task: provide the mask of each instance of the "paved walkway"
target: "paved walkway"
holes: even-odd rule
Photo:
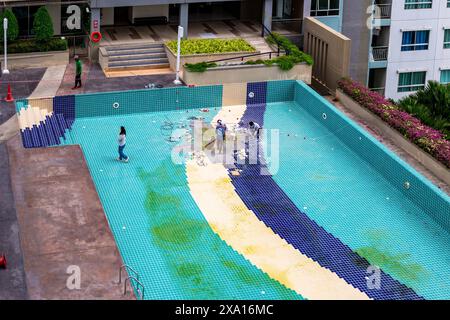
[[[20,239],[22,247],[29,299],[127,299],[134,298],[131,294],[125,297],[122,294],[122,285],[117,285],[119,268],[123,264],[118,251],[81,150],[80,146],[66,146],[54,148],[24,149],[18,135],[7,142],[11,168],[11,177],[20,231]],[[69,290],[66,285],[69,266],[78,266],[81,272],[81,286],[79,290]],[[16,227],[14,237],[10,241],[18,244]],[[25,285],[19,283],[21,289]],[[15,272],[12,268],[9,272]]]
[[[28,98],[41,98],[54,97],[57,93],[63,79],[67,65],[57,65],[55,66],[48,67],[46,71],[41,80],[35,89]]]
[[[21,249],[19,235],[19,225],[17,220],[13,196],[9,171],[9,167],[8,152],[5,143],[0,143],[0,254],[4,253],[7,258],[7,269],[0,269],[0,300],[22,300],[28,298]]]
[[[174,86],[173,81],[176,78],[174,73],[155,75],[141,75],[121,77],[113,77],[107,78],[103,72],[99,64],[89,62],[85,60],[83,63],[83,73],[82,78],[83,86],[79,89],[73,90],[75,75],[75,66],[73,61],[67,66],[62,83],[56,94],[59,95],[67,95],[85,93],[132,90],[141,89],[145,89],[145,86],[151,83],[165,87],[170,87]]]
[[[11,75],[0,77],[0,253],[6,253],[8,265],[6,269],[0,269],[0,300],[17,299],[27,299],[28,297],[21,247],[19,236],[19,225],[17,219],[10,177],[10,166],[7,148],[5,142],[12,137],[17,136],[19,131],[17,118],[15,115],[15,108],[14,103],[8,103],[4,101],[8,83],[12,84],[11,85],[14,98],[20,98],[27,97],[37,86],[45,71],[45,68],[32,68],[26,69],[11,70]]]
[[[24,69],[12,69],[10,75],[0,77],[0,124],[1,124],[10,119],[16,112],[14,103],[9,103],[4,101],[7,91],[7,85],[10,84],[12,89],[13,97],[16,99],[28,97],[35,89],[44,75],[46,68],[28,68]]]

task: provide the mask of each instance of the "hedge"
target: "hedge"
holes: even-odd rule
[[[420,120],[408,113],[401,110],[391,102],[378,93],[372,91],[363,85],[346,77],[338,82],[338,87],[346,94],[365,108],[366,108],[381,118],[393,128],[397,130],[406,138],[430,154],[450,169],[450,141],[446,140],[444,134],[438,130],[434,129],[423,124]]]
[[[60,51],[67,50],[68,47],[67,40],[59,38],[53,38],[44,43],[36,41],[35,39],[29,39],[17,41],[13,43],[8,44],[8,54],[21,53],[41,52],[54,51]],[[3,51],[3,46],[0,46],[1,53]]]
[[[255,48],[249,44],[246,40],[237,38],[235,39],[185,39],[181,40],[181,55],[202,54],[224,53],[237,52],[256,52]],[[177,40],[173,40],[166,43],[167,46],[172,52],[177,53]]]

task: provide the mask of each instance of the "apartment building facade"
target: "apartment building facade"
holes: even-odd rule
[[[378,16],[373,22],[373,26],[371,30],[371,42],[369,52],[369,69],[367,83],[372,89],[384,93],[387,97],[397,100],[425,86],[430,79],[443,83],[450,83],[450,0],[393,0],[388,2],[378,1],[374,3]]]

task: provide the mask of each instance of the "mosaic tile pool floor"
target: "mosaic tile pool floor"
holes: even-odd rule
[[[145,299],[302,299],[302,297],[269,277],[252,265],[217,236],[211,229],[190,195],[183,166],[177,166],[172,163],[170,153],[174,143],[166,141],[160,130],[161,124],[169,118],[172,122],[182,121],[186,122],[188,117],[198,113],[198,110],[155,113],[113,117],[77,119],[70,133],[72,141],[81,145],[109,222],[124,261],[139,273],[141,282],[145,285]],[[117,162],[116,147],[117,129],[121,124],[127,128],[127,144],[125,152],[131,158],[129,163]],[[214,116],[212,111],[207,117]]]
[[[145,299],[305,299],[331,298],[325,294],[333,292],[332,298],[417,299],[450,299],[450,253],[448,249],[450,234],[419,207],[403,195],[386,179],[344,144],[326,127],[295,102],[269,104],[252,109],[244,106],[239,120],[257,120],[267,129],[280,128],[280,169],[262,180],[255,176],[251,165],[242,167],[242,176],[235,177],[217,176],[223,184],[216,190],[227,190],[227,194],[217,198],[217,207],[203,209],[202,196],[214,198],[215,189],[209,188],[208,181],[201,181],[201,171],[186,171],[186,165],[174,165],[171,160],[172,143],[160,131],[165,120],[186,123],[189,117],[201,114],[198,110],[159,112],[111,117],[79,118],[74,123],[67,143],[79,143],[82,147],[91,173],[124,262],[137,271],[146,288]],[[258,243],[258,231],[243,228],[248,239],[237,239],[239,226],[255,225],[263,221],[263,232],[280,243],[284,256],[276,256],[268,243],[240,248],[238,242]],[[382,290],[367,289],[365,276],[368,261],[382,269]],[[127,146],[124,152],[131,157],[129,163],[118,163],[116,146],[117,130],[123,124],[127,129]],[[245,215],[238,210],[252,209],[249,216],[227,231],[215,225],[213,219],[226,223],[226,214]],[[226,119],[229,109],[224,108],[202,114],[207,122],[219,117]],[[244,203],[227,206],[234,198]],[[308,279],[301,278],[302,271],[311,273]],[[293,261],[301,261],[301,265],[290,264]],[[254,204],[265,197],[265,203]]]

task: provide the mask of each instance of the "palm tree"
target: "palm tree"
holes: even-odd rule
[[[419,90],[416,94],[413,95],[413,99],[417,100],[417,103],[427,106],[434,117],[441,116],[445,119],[450,120],[450,86],[441,84],[435,81],[429,81],[427,85],[423,90]]]

